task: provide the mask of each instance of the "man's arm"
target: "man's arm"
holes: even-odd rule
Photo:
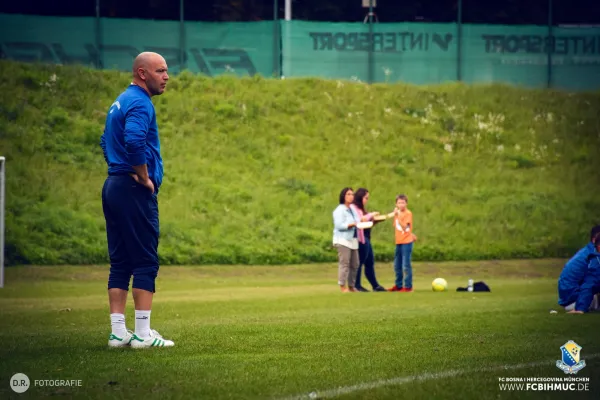
[[[135,102],[127,112],[124,133],[125,145],[130,163],[136,174],[134,179],[154,192],[154,186],[149,177],[146,162],[146,157],[145,153],[146,147],[146,138],[150,123],[150,117],[149,110],[140,102]]]
[[[141,182],[145,182],[149,180],[150,180],[147,168],[147,164],[142,164],[144,165],[136,165],[132,166],[137,176]]]
[[[100,141],[100,145],[103,152],[103,155],[106,163],[108,164],[108,160],[106,150],[106,141],[104,132],[101,136]]]

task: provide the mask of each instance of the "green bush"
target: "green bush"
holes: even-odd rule
[[[159,199],[161,223],[160,255],[162,264],[286,264],[337,260],[331,244],[332,216],[341,188],[366,186],[371,192],[370,209],[387,213],[393,209],[395,194],[407,193],[419,239],[414,249],[414,260],[450,260],[568,256],[585,242],[592,223],[599,223],[600,193],[599,121],[595,114],[600,107],[600,94],[521,89],[507,86],[451,84],[423,87],[399,84],[370,86],[356,82],[310,79],[274,79],[195,76],[187,72],[172,78],[165,94],[154,98],[165,165],[165,178]],[[131,80],[128,74],[66,66],[33,65],[2,61],[0,86],[4,95],[0,100],[0,152],[7,157],[7,213],[6,252],[8,264],[82,264],[107,262],[106,239],[100,197],[106,170],[99,143],[108,107]],[[391,261],[394,254],[394,231],[389,220],[372,230],[377,261]]]

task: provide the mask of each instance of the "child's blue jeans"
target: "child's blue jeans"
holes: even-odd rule
[[[412,289],[412,270],[411,259],[413,246],[413,242],[406,244],[397,244],[395,251],[394,268],[396,277],[395,282],[395,286],[398,288]]]

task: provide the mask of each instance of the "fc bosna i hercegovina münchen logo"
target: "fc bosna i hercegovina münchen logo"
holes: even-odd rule
[[[562,360],[557,360],[556,365],[557,367],[567,374],[577,374],[580,370],[586,366],[585,360],[580,360],[580,355],[582,347],[570,339],[569,341],[560,347],[562,354]]]

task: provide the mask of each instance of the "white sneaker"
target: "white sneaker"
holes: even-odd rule
[[[128,330],[125,336],[122,338],[112,333],[109,335],[108,346],[111,347],[124,347],[129,346],[133,338],[134,334],[132,331]]]
[[[148,338],[144,339],[140,338],[134,332],[131,342],[131,347],[134,348],[163,347],[170,347],[174,346],[174,341],[164,339],[156,330],[151,330]]]

